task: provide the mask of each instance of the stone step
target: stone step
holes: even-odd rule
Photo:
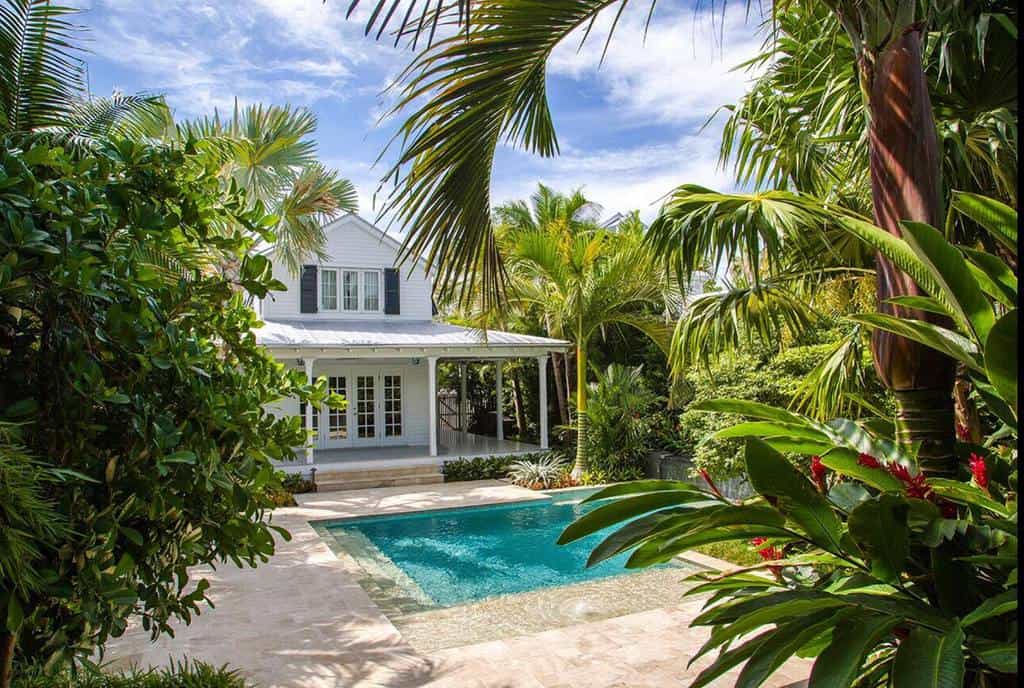
[[[431,476],[440,474],[440,467],[435,464],[422,464],[410,466],[402,466],[374,469],[353,469],[349,470],[339,469],[330,469],[318,470],[316,476],[317,482],[331,482],[343,480],[356,480],[384,477]]]
[[[319,492],[365,489],[379,487],[408,486],[443,483],[443,477],[438,471],[433,474],[413,475],[400,475],[396,476],[380,475],[368,477],[361,477],[337,476],[329,480],[321,480],[319,474],[317,478],[317,488]]]

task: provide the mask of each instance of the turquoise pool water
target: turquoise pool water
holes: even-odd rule
[[[406,574],[437,606],[449,606],[495,596],[575,583],[628,573],[624,567],[625,553],[587,569],[585,563],[592,549],[608,533],[598,533],[565,546],[554,544],[564,527],[595,505],[579,503],[594,490],[572,490],[550,493],[551,500],[357,519],[327,526],[328,531],[357,531]]]

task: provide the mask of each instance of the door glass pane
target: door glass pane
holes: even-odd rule
[[[357,376],[357,388],[356,392],[357,400],[356,412],[357,428],[357,434],[359,438],[375,438],[375,376]]]
[[[334,440],[343,440],[348,438],[347,425],[347,409],[340,409],[328,408],[328,438]],[[346,378],[343,376],[329,376],[328,381],[329,392],[344,396],[347,394],[346,385]]]
[[[376,272],[364,272],[364,310],[371,311],[379,311],[379,274]]]
[[[300,402],[299,407],[299,415],[301,426],[305,431],[306,425],[306,416],[307,404],[304,402]],[[318,436],[319,424],[319,413],[315,412],[312,415],[312,420],[313,436],[314,438]]]
[[[321,271],[321,284],[320,289],[322,310],[337,310],[338,306],[337,271],[325,269]]]
[[[359,309],[359,302],[358,287],[359,273],[355,271],[344,271],[343,276],[343,308],[347,311],[354,311]]]
[[[402,410],[401,387],[401,376],[395,375],[386,375],[383,377],[384,427],[386,437],[400,437],[402,433]]]

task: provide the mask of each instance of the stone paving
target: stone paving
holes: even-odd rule
[[[707,631],[687,627],[700,608],[700,599],[682,598],[682,584],[675,602],[651,609],[643,603],[633,613],[590,621],[585,613],[581,623],[531,633],[547,624],[539,620],[510,629],[491,629],[493,640],[473,642],[487,627],[486,616],[468,616],[459,640],[471,643],[451,648],[452,639],[430,637],[458,627],[457,608],[424,612],[439,618],[397,619],[409,635],[407,639],[361,587],[351,558],[334,552],[309,522],[357,516],[541,499],[542,495],[497,481],[470,482],[299,495],[300,506],[275,510],[272,521],[292,532],[291,541],[280,541],[274,558],[254,570],[226,566],[196,569],[193,576],[209,578],[215,609],[205,611],[188,626],[177,625],[175,638],[163,637],[152,643],[142,628],[134,628],[109,645],[107,657],[113,667],[158,665],[186,656],[236,667],[259,688],[657,688],[687,685],[711,659],[687,668],[688,659],[707,638]],[[784,686],[806,678],[807,664],[796,662],[786,665],[767,686]],[[731,672],[711,685],[733,686],[737,672]],[[522,599],[542,606],[551,599],[538,590],[539,597]],[[483,613],[492,613],[506,602],[483,604]],[[597,616],[623,611],[612,607]],[[715,561],[697,557],[698,563],[709,564]],[[627,577],[638,581],[649,572]]]

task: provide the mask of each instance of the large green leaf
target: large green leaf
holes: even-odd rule
[[[767,640],[779,634],[778,629],[772,629],[746,641],[740,646],[721,653],[712,664],[701,672],[689,688],[702,688],[729,670],[753,656]]]
[[[989,598],[968,614],[961,621],[961,626],[966,627],[983,620],[1008,613],[1017,609],[1017,598],[1018,590],[1014,588],[993,597]]]
[[[889,492],[899,492],[902,488],[900,482],[882,468],[872,468],[858,464],[859,456],[857,452],[844,448],[835,448],[821,456],[822,464],[843,475],[854,478],[876,489]]]
[[[991,330],[985,342],[985,367],[990,381],[1002,398],[1016,414],[1018,399],[1018,310],[1014,309],[1004,315]]]
[[[902,227],[904,240],[922,262],[928,266],[942,294],[931,294],[948,307],[956,322],[967,331],[973,331],[978,341],[984,341],[995,320],[991,305],[967,265],[962,254],[936,229],[924,223],[904,221]]]
[[[559,537],[557,544],[565,544],[626,520],[666,507],[706,500],[705,494],[691,490],[674,490],[657,492],[622,498],[607,504],[602,505],[588,512],[566,527]]]
[[[787,424],[812,428],[821,426],[803,416],[770,405],[757,402],[739,399],[720,398],[696,402],[687,407],[688,410],[727,413],[747,416]]]
[[[745,453],[747,471],[753,488],[784,514],[802,527],[809,539],[825,550],[835,553],[841,552],[840,540],[842,533],[842,525],[826,499],[786,458],[763,441],[752,439],[747,441]]]
[[[928,483],[935,493],[954,501],[980,507],[1003,516],[1010,516],[1011,512],[1007,507],[994,500],[988,492],[974,485],[955,480],[939,478],[930,478]]]
[[[899,619],[889,616],[870,614],[862,614],[837,627],[833,633],[832,642],[818,657],[813,666],[809,681],[809,688],[848,688],[859,673],[866,656],[899,623]]]
[[[669,480],[639,480],[614,484],[600,490],[587,498],[583,502],[591,502],[628,495],[662,492],[690,491],[695,492],[700,491],[689,482]]]
[[[877,329],[888,331],[918,342],[937,350],[963,363],[974,370],[983,372],[983,368],[979,359],[977,346],[964,336],[954,331],[923,321],[901,318],[879,313],[850,314],[849,319]]]
[[[891,494],[882,494],[876,498],[863,502],[851,511],[847,523],[850,533],[871,561],[873,575],[888,582],[898,582],[908,556],[910,536],[907,525],[908,503],[902,496]]]
[[[808,643],[834,628],[838,620],[847,618],[844,612],[835,613],[828,611],[821,612],[781,625],[778,632],[759,647],[757,651],[747,662],[736,681],[736,688],[755,688],[763,683],[787,660]]]
[[[961,250],[969,257],[968,265],[983,290],[990,296],[1010,308],[1017,307],[1018,282],[1016,274],[1005,262],[996,256],[982,251],[961,246]]]
[[[979,638],[972,638],[968,643],[969,649],[979,660],[997,671],[1008,674],[1016,674],[1018,670],[1018,643],[1014,641],[1007,642],[990,640]]]
[[[805,426],[789,423],[763,422],[748,422],[739,424],[722,429],[705,439],[702,443],[712,439],[747,438],[745,437],[768,438],[780,437],[787,439],[801,439],[815,441],[824,441],[828,436],[816,429]]]
[[[954,192],[951,204],[953,208],[976,222],[984,228],[1009,251],[1017,256],[1017,210],[994,199],[976,194],[963,192]]]
[[[949,688],[963,685],[964,673],[964,655],[962,647],[964,636],[961,626],[957,625],[942,634],[936,633],[920,628],[913,628],[906,639],[900,643],[893,665],[893,688]]]

